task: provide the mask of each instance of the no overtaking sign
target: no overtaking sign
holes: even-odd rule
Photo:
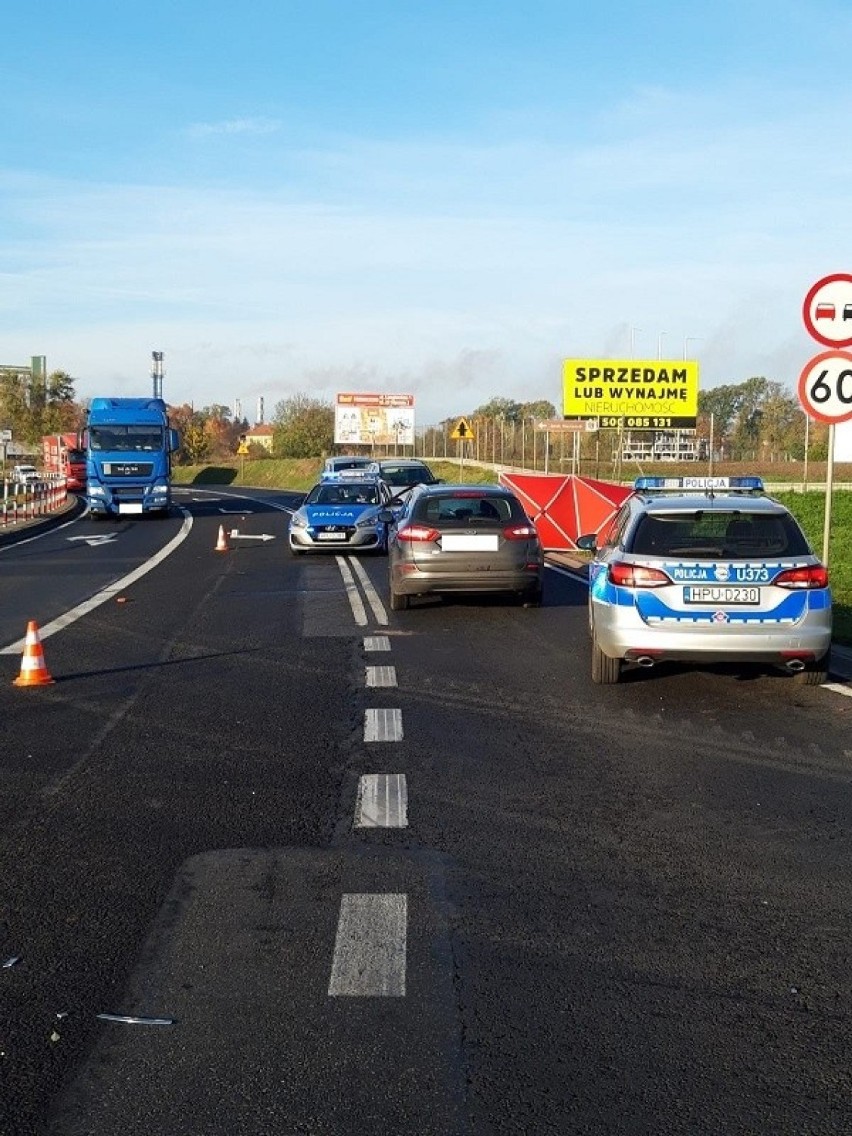
[[[833,349],[817,355],[808,362],[801,373],[798,385],[798,395],[801,406],[809,417],[828,424],[834,424],[852,420],[852,354],[838,349],[852,346],[852,274],[836,273],[821,278],[808,291],[803,306],[803,320],[810,335],[819,342]]]

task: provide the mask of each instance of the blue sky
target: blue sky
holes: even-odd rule
[[[560,401],[560,360],[570,356],[698,357],[704,387],[763,375],[791,386],[817,348],[804,331],[800,306],[811,283],[827,273],[852,270],[852,86],[847,79],[852,10],[847,0],[660,2],[326,0],[162,3],[39,0],[4,15],[4,75],[0,94],[0,363],[21,363],[38,354],[75,376],[79,396],[148,394],[151,350],[165,352],[165,396],[172,402],[240,404],[251,420],[262,396],[268,420],[278,401],[300,391],[330,399],[344,389],[416,394],[418,425],[469,412],[493,396]]]

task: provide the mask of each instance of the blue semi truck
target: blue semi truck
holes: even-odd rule
[[[171,454],[179,448],[178,432],[170,427],[166,403],[160,398],[92,398],[84,434],[86,458],[86,499],[92,517],[152,514],[166,515],[171,505]]]

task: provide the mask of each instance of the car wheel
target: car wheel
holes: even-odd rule
[[[598,644],[596,636],[593,630],[591,648],[591,675],[593,683],[607,685],[618,683],[621,676],[621,660],[617,658],[611,658],[603,653]]]
[[[401,611],[409,609],[410,596],[395,592],[391,585],[390,592],[390,607],[392,611]]]
[[[524,608],[532,608],[541,606],[543,598],[543,590],[540,584],[522,594],[522,600]]]
[[[828,672],[830,656],[827,654],[820,659],[806,664],[804,669],[794,674],[793,681],[796,685],[816,686],[824,684],[828,679]]]

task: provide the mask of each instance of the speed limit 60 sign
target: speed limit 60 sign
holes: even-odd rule
[[[810,360],[801,373],[798,384],[798,395],[801,406],[809,417],[825,423],[834,424],[852,420],[852,353],[837,350],[823,352]]]

